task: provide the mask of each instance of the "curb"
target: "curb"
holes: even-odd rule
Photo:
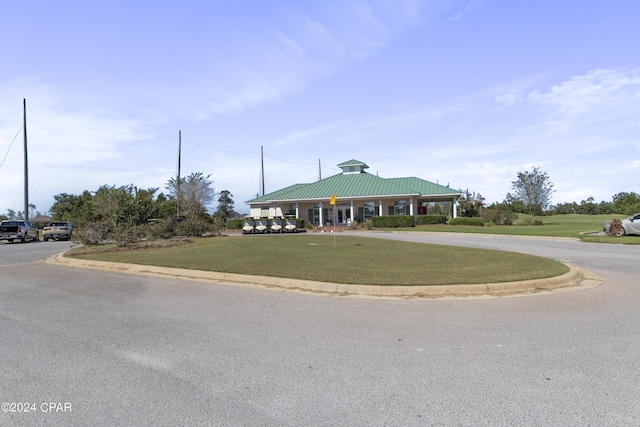
[[[603,283],[602,277],[589,270],[582,269],[566,264],[571,270],[560,276],[525,281],[484,284],[414,286],[384,286],[341,284],[284,278],[203,271],[132,264],[87,260],[72,258],[60,254],[48,258],[45,262],[73,267],[101,269],[133,274],[139,274],[199,281],[227,285],[287,291],[310,293],[318,295],[346,297],[397,299],[440,299],[453,298],[458,299],[533,295],[542,293],[590,289]]]

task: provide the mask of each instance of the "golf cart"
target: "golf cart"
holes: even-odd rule
[[[286,221],[284,229],[286,233],[297,233],[297,229],[296,220],[295,218],[287,218]]]
[[[245,219],[242,229],[242,234],[253,234],[255,231],[255,225],[254,221],[249,219]]]
[[[255,223],[255,232],[257,233],[264,234],[268,233],[268,223],[266,219],[257,219]]]
[[[274,219],[272,219],[271,223],[270,232],[273,233],[282,233],[283,231],[282,220],[278,218]]]

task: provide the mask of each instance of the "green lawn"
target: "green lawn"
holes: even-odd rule
[[[468,226],[427,225],[409,228],[392,229],[398,231],[419,231],[472,233],[506,235],[527,236],[566,237],[578,238],[587,242],[640,244],[640,236],[628,236],[620,237],[590,234],[602,232],[602,227],[605,221],[615,218],[626,218],[626,215],[558,215],[537,217],[537,219],[542,220],[545,225],[539,226],[525,225],[530,216],[521,214],[515,224],[510,226],[486,226],[482,227]]]
[[[434,285],[492,283],[552,277],[568,272],[567,266],[553,260],[517,253],[446,246],[392,241],[353,236],[338,235],[334,238],[333,234],[298,234],[294,235],[243,236],[202,238],[181,246],[117,251],[105,251],[75,256],[87,259],[243,274],[282,277],[339,283],[377,285]]]

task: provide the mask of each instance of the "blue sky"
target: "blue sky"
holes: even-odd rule
[[[243,202],[260,192],[260,151],[264,147],[265,190],[270,192],[291,184],[318,180],[320,162],[324,178],[340,172],[336,165],[351,158],[363,161],[380,177],[414,176],[482,194],[488,203],[503,200],[518,172],[540,167],[555,185],[553,203],[580,201],[592,196],[598,202],[624,191],[640,192],[640,56],[638,52],[640,4],[637,0],[602,1],[423,0],[229,1],[39,1],[2,3],[0,33],[3,63],[0,72],[0,212],[23,210],[22,102],[26,97],[30,176],[30,202],[47,213],[57,193],[79,194],[105,184],[163,188],[177,170],[178,130],[182,131],[182,176],[196,171],[211,175],[216,191],[230,190],[239,212],[249,212]]]

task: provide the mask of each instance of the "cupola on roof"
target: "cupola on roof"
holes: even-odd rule
[[[365,164],[366,163],[353,159],[336,165],[343,170],[342,174],[354,174],[363,173],[365,168],[366,169],[370,168]]]

